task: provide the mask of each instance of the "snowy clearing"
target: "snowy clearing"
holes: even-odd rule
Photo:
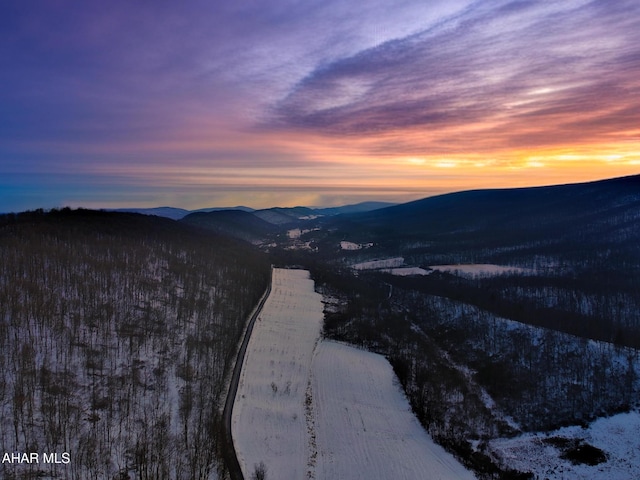
[[[247,350],[232,416],[232,433],[239,462],[247,479],[251,478],[255,465],[263,461],[267,469],[267,478],[286,479],[301,479],[307,476],[309,444],[305,414],[305,398],[314,347],[319,338],[323,315],[322,297],[314,291],[314,285],[307,271],[274,269],[271,292],[255,325]]]
[[[396,257],[390,258],[363,262],[352,265],[355,270],[367,270],[387,268],[395,268],[400,267],[404,265],[404,257]]]
[[[299,239],[302,233],[301,229],[297,228],[286,231],[289,239]]]
[[[414,417],[387,361],[381,356],[332,342],[319,342],[323,315],[322,297],[314,291],[314,285],[306,271],[274,269],[271,295],[267,300],[252,333],[244,363],[232,418],[232,430],[238,458],[246,478],[251,478],[256,465],[264,461],[268,478],[287,479],[387,478],[392,479],[453,479],[474,477],[451,456],[433,442]]]
[[[495,264],[458,264],[456,265],[437,265],[429,266],[430,269],[442,272],[446,272],[465,277],[484,277],[504,274],[523,273],[533,273],[530,270],[518,267],[494,265]]]
[[[289,230],[288,229],[287,234],[288,238],[293,240],[298,239],[303,235],[310,232],[320,230],[317,228],[309,229],[305,229],[296,228]]]
[[[500,453],[511,467],[524,471],[530,471],[538,478],[546,478],[550,480],[571,478],[624,480],[632,478],[640,478],[640,464],[637,459],[640,451],[640,412],[634,411],[617,415],[607,418],[600,418],[585,428],[577,426],[565,427],[547,434],[528,434],[512,439],[498,439],[490,442],[491,448]],[[574,465],[571,461],[561,458],[562,451],[547,440],[550,439],[572,439],[581,440],[604,451],[608,461],[592,466],[582,464]]]
[[[391,274],[397,276],[401,276],[422,275],[420,276],[428,275],[433,272],[417,267],[399,267],[401,268],[382,269],[382,272]]]
[[[330,341],[322,341],[317,348],[313,363],[313,401],[318,453],[316,479],[471,479],[475,477],[460,464],[456,459],[433,441],[415,418],[387,360],[379,355]]]
[[[372,243],[360,244],[348,241],[341,241],[340,244],[340,248],[343,250],[359,250],[365,248],[371,248],[374,244]]]
[[[311,246],[311,242],[305,242],[303,243],[297,243],[293,245],[285,247],[285,250],[302,250],[317,251],[317,247],[313,247]]]
[[[347,241],[340,241],[340,246],[342,250],[358,250],[362,248],[362,245]]]

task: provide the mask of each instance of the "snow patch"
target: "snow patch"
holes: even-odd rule
[[[374,244],[372,243],[360,244],[348,241],[341,241],[340,244],[340,248],[343,250],[351,250],[349,251],[359,250],[365,248],[369,248],[373,246]]]
[[[386,268],[395,268],[400,267],[404,265],[404,257],[395,257],[391,258],[363,262],[352,265],[352,268],[356,270],[370,270]]]
[[[454,265],[437,265],[429,266],[429,268],[436,271],[445,272],[464,277],[486,277],[504,274],[523,273],[533,273],[533,271],[525,268],[509,266],[505,266],[490,264],[458,264]]]
[[[393,479],[397,478],[412,479],[469,479],[476,478],[452,456],[430,438],[414,416],[389,363],[384,357],[346,345],[323,340],[317,348],[313,363],[313,380],[316,438],[318,453],[316,479],[369,479],[376,478]]]
[[[288,230],[287,234],[290,239],[299,239],[302,233],[301,229],[300,228],[296,228],[294,229]]]
[[[401,267],[399,268],[383,269],[382,272],[391,274],[397,276],[403,276],[420,275],[422,276],[431,274],[433,272],[417,267]]]
[[[501,455],[509,466],[522,471],[530,471],[538,478],[546,478],[550,480],[570,478],[591,479],[605,478],[615,480],[640,478],[640,463],[637,459],[640,448],[640,412],[633,411],[606,418],[600,418],[585,428],[578,426],[565,427],[546,434],[527,434],[511,439],[498,439],[490,442],[490,447]],[[559,439],[582,440],[588,444],[601,449],[607,456],[607,461],[593,466],[582,464],[575,465],[569,460],[561,458],[561,451],[547,439]]]

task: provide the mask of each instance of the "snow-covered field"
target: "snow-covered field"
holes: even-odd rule
[[[394,257],[390,258],[374,260],[353,264],[352,268],[356,270],[377,270],[399,276],[416,275],[428,275],[434,271],[447,272],[457,275],[467,277],[484,277],[510,273],[526,273],[531,271],[523,268],[490,264],[470,264],[436,265],[430,266],[428,270],[418,267],[406,265],[404,257]],[[346,248],[341,244],[342,249],[355,249],[352,247]]]
[[[396,276],[401,276],[422,275],[420,276],[428,275],[433,272],[417,267],[398,267],[400,268],[381,269],[385,273],[389,273]]]
[[[522,471],[531,471],[537,478],[554,479],[602,479],[623,480],[640,478],[640,435],[640,412],[634,412],[619,414],[609,418],[600,418],[585,428],[574,426],[564,428],[545,434],[528,434],[512,439],[500,439],[491,442],[491,448],[499,452],[509,465]],[[561,451],[544,439],[562,438],[581,440],[602,450],[607,456],[607,461],[593,466],[582,464],[574,465],[571,461],[561,458]]]
[[[342,250],[358,250],[362,248],[362,245],[347,241],[340,241],[340,246]]]
[[[365,248],[369,248],[373,246],[375,244],[371,243],[361,244],[348,241],[341,241],[340,244],[340,248],[343,250],[359,250]]]
[[[483,277],[492,276],[510,273],[531,273],[532,271],[524,268],[508,266],[503,266],[491,264],[467,264],[437,265],[429,266],[429,270],[418,267],[406,265],[404,257],[394,257],[390,258],[374,260],[353,264],[352,268],[356,270],[378,270],[400,276],[415,275],[427,275],[435,271],[446,272],[465,277]],[[342,244],[350,242],[341,242],[342,249],[356,249]]]
[[[314,231],[318,230],[318,228],[310,229],[304,229],[296,228],[287,231],[288,238],[293,240],[298,239],[303,235],[312,231]]]
[[[433,270],[452,273],[459,276],[472,277],[491,276],[512,273],[527,273],[532,271],[518,267],[494,265],[495,264],[458,264],[456,265],[435,265],[428,267]]]
[[[396,257],[390,258],[363,262],[352,265],[355,270],[367,270],[387,268],[396,268],[400,267],[404,265],[404,257]]]
[[[316,479],[470,479],[476,478],[453,457],[431,439],[414,416],[389,363],[384,357],[349,346],[328,341],[321,341],[318,346],[313,362],[313,401],[317,449]]]
[[[301,237],[302,232],[300,228],[296,228],[287,231],[287,234],[290,239],[297,239]]]
[[[320,331],[323,318],[321,296],[315,292],[307,271],[274,269],[272,291],[255,325],[245,360],[232,419],[232,429],[236,450],[246,478],[251,478],[255,466],[264,461],[268,479],[416,479],[443,479],[474,478],[454,458],[432,442],[413,416],[388,363],[383,357],[340,344],[320,341]]]
[[[323,307],[320,295],[314,292],[314,287],[307,271],[273,269],[272,290],[255,325],[248,346],[232,416],[232,433],[239,462],[247,479],[251,478],[255,466],[263,461],[267,469],[267,478],[287,480],[307,478],[307,467],[309,452],[309,438],[305,413],[305,396],[308,384],[314,347],[319,338],[323,316]]]

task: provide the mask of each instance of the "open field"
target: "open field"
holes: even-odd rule
[[[383,357],[348,346],[320,340],[323,312],[322,297],[314,292],[314,286],[306,271],[274,269],[272,291],[255,325],[245,360],[233,414],[232,425],[235,447],[246,478],[250,478],[256,466],[263,462],[269,478],[287,479],[384,478],[403,479],[436,478],[445,479],[474,478],[454,458],[434,443],[415,419],[388,363]]]
[[[323,315],[323,307],[320,295],[314,292],[313,283],[306,271],[274,269],[271,292],[255,325],[246,354],[232,418],[232,431],[238,458],[246,478],[250,478],[254,465],[263,461],[267,468],[269,478],[306,478],[309,451],[305,407],[305,398],[314,347],[319,338]]]
[[[390,364],[384,357],[346,345],[323,340],[318,345],[313,362],[313,389],[318,451],[317,473],[316,478],[329,480],[338,478],[361,479],[468,479],[475,478],[458,461],[430,438],[411,411],[407,399],[401,391]]]

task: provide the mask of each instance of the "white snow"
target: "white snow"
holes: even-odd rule
[[[232,417],[232,432],[238,458],[246,478],[250,478],[256,464],[263,462],[267,469],[267,478],[284,479],[301,479],[306,477],[308,457],[308,440],[304,400],[309,377],[314,346],[319,339],[323,316],[322,296],[314,292],[313,282],[306,270],[273,269],[272,290],[254,327],[244,362]]]
[[[565,427],[547,434],[528,434],[512,439],[499,439],[490,442],[490,447],[501,454],[509,466],[524,471],[530,471],[538,478],[546,478],[550,480],[571,478],[623,480],[640,477],[640,463],[638,459],[640,452],[640,414],[637,410],[605,418],[600,418],[585,428],[577,426]],[[606,462],[593,466],[582,464],[575,465],[571,462],[560,457],[562,452],[542,439],[557,437],[572,439],[582,439],[587,443],[604,451],[607,456]]]
[[[369,248],[373,247],[374,244],[370,242],[369,243],[361,244],[348,241],[341,241],[340,244],[340,248],[343,250],[359,250],[365,248]]]
[[[402,267],[398,268],[384,269],[381,271],[397,276],[428,275],[433,272],[417,267]]]
[[[438,479],[473,478],[454,458],[434,443],[415,419],[388,363],[383,357],[348,346],[319,340],[323,315],[322,297],[314,292],[313,282],[306,271],[274,269],[272,291],[253,330],[244,364],[232,419],[232,429],[236,450],[246,478],[250,478],[257,464],[264,461],[268,478],[287,479],[355,479],[359,478]]]
[[[294,244],[286,247],[285,246],[285,250],[302,250],[317,251],[317,247],[312,247],[311,242],[298,242]]]
[[[476,478],[451,455],[433,441],[415,418],[387,360],[379,355],[334,342],[324,341],[318,345],[313,363],[313,401],[318,452],[316,479],[470,479]]]
[[[437,265],[429,266],[430,271],[419,267],[405,265],[404,257],[391,257],[393,258],[380,259],[357,263],[350,266],[356,270],[378,270],[395,275],[427,275],[435,271],[446,272],[465,277],[484,277],[512,273],[533,273],[533,270],[518,267],[489,264],[465,264]],[[341,242],[341,249],[356,249],[352,247],[347,248],[342,244],[351,242]]]
[[[489,264],[457,264],[453,265],[434,265],[429,267],[430,269],[442,272],[446,272],[465,277],[484,277],[510,273],[524,273],[531,272],[527,269],[518,267]]]
[[[340,241],[340,246],[342,250],[358,250],[362,248],[362,245],[347,241]]]
[[[297,239],[301,237],[302,232],[300,228],[296,228],[287,231],[287,234],[290,239]]]
[[[395,268],[400,267],[404,265],[404,257],[394,257],[392,258],[382,259],[363,262],[352,265],[355,270],[366,270],[388,268]]]

